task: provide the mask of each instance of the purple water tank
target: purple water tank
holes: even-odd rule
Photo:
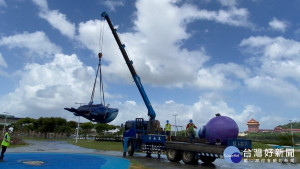
[[[199,128],[196,133],[196,135],[200,138],[205,138],[205,135],[206,127],[204,124],[202,128],[199,127]]]
[[[205,138],[211,143],[209,144],[214,144],[217,142],[221,142],[222,145],[226,145],[227,144],[227,140],[231,138],[237,138],[239,130],[236,122],[232,119],[226,116],[221,116],[220,114],[216,114],[216,117],[212,118],[206,125],[204,129],[202,127],[202,130],[199,135],[199,138],[201,135],[201,137],[205,136]]]

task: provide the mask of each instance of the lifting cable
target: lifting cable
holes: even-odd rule
[[[105,103],[104,90],[102,77],[101,62],[102,55],[103,49],[103,43],[104,27],[104,20],[101,16],[102,19],[100,21],[100,26],[99,47],[99,54],[98,52],[99,61],[97,70],[96,75],[92,92],[91,99],[90,103],[93,103],[94,96],[97,80],[98,74],[99,72],[99,77],[100,81],[99,86],[100,84],[100,95],[101,105],[102,103],[105,107]],[[91,105],[92,107],[92,104]]]

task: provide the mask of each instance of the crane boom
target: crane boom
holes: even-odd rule
[[[148,110],[148,115],[150,118],[150,120],[155,120],[156,114],[144,89],[139,76],[137,74],[133,66],[133,63],[129,58],[125,49],[125,45],[121,43],[121,41],[107,13],[105,12],[104,12],[100,15],[103,17],[104,17],[108,24],[116,41],[128,67],[130,71],[136,85],[141,95],[146,106]]]

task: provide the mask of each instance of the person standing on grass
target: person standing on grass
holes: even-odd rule
[[[11,143],[13,142],[10,140],[9,130],[10,131],[7,127],[5,130],[6,131],[2,142],[2,149],[0,159],[0,161],[3,161],[4,156],[4,152],[5,153],[7,148],[10,144]]]

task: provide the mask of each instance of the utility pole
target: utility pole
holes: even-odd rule
[[[79,130],[80,116],[78,116],[78,121],[76,133],[76,143],[78,143]],[[82,104],[86,104],[85,103],[81,103],[75,102],[75,104],[79,104],[81,106]]]
[[[175,137],[176,135],[177,129],[176,120],[176,116],[178,116],[178,114],[176,114],[172,116],[175,116]]]
[[[5,134],[5,130],[7,117],[7,114],[10,114],[8,112],[4,112],[5,116],[5,123],[3,127],[3,136]]]
[[[292,124],[292,120],[289,120],[291,125],[291,129],[292,139],[292,144],[294,147],[294,140],[293,133]]]

